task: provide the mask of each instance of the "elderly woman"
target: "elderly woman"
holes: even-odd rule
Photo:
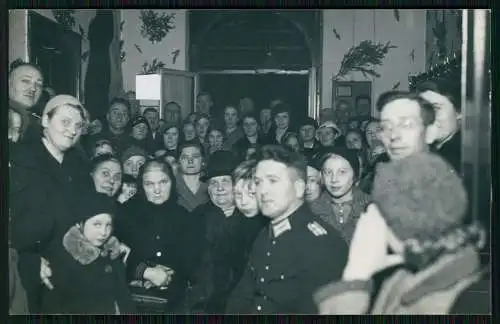
[[[49,260],[51,264],[53,289],[44,291],[42,313],[52,314],[129,314],[135,311],[125,274],[125,266],[124,262],[129,249],[112,236],[113,221],[115,204],[114,200],[106,195],[98,193],[89,193],[80,199],[79,211],[73,221],[73,225],[56,236],[63,237],[58,246],[52,251]]]
[[[105,194],[110,197],[116,197],[117,194],[121,186],[122,178],[122,168],[120,162],[117,158],[110,154],[106,154],[95,157],[92,161],[92,167],[91,176],[93,180],[96,192]]]
[[[362,192],[357,186],[360,168],[358,157],[356,152],[342,147],[337,148],[331,148],[324,152],[320,162],[322,179],[325,189],[321,196],[310,204],[312,211],[333,227],[339,231],[348,244],[351,241],[357,221],[369,202],[369,196]]]
[[[479,251],[485,245],[485,233],[479,224],[467,222],[467,194],[462,182],[450,165],[437,155],[425,152],[417,154],[405,159],[390,162],[380,167],[374,182],[373,202],[359,220],[350,248],[349,257],[341,282],[331,283],[315,293],[315,297],[321,314],[358,314],[369,313],[383,315],[402,314],[491,314],[490,300],[489,268],[481,268]],[[373,278],[378,271],[400,264],[383,282],[370,310],[370,294]]]
[[[122,206],[116,229],[117,235],[131,250],[127,268],[128,278],[139,312],[160,314],[182,312],[186,290],[196,259],[196,224],[191,223],[188,212],[178,205],[175,190],[175,178],[170,165],[160,160],[147,161],[142,168],[138,178],[139,190],[136,195]]]
[[[83,126],[86,121],[87,112],[76,98],[66,95],[59,95],[49,100],[44,109],[42,119],[43,134],[38,141],[23,144],[11,153],[11,207],[13,211],[13,216],[11,222],[11,244],[20,252],[19,268],[21,279],[27,292],[30,313],[40,313],[40,277],[41,257],[48,259],[55,248],[60,245],[62,238],[53,233],[60,233],[62,229],[66,229],[78,210],[76,202],[82,191],[93,190],[86,163],[82,159],[82,155],[74,148],[80,138]]]

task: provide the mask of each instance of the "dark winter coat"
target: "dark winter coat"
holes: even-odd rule
[[[52,290],[43,288],[42,309],[44,314],[132,314],[135,310],[125,275],[125,265],[122,261],[122,256],[119,251],[119,243],[114,236],[110,238],[103,248],[98,248],[94,246],[82,235],[81,230],[75,227],[71,227],[62,240],[60,248],[51,256],[50,263],[52,274],[50,280],[54,287]]]
[[[86,162],[82,160],[81,154],[73,149],[67,150],[61,165],[49,152],[40,140],[35,142],[22,144],[10,152],[11,158],[11,172],[10,205],[13,212],[10,227],[12,247],[19,251],[19,270],[21,279],[26,290],[30,309],[30,313],[38,312],[40,287],[40,257],[42,256],[49,260],[52,253],[60,247],[62,236],[73,223],[80,195],[87,190],[94,190]]]
[[[9,272],[9,314],[14,315],[21,315],[28,314],[28,304],[24,288],[21,283],[18,271],[18,256],[17,251],[9,247],[9,258],[8,262]]]
[[[240,281],[232,293],[227,305],[226,313],[235,314],[318,314],[312,295],[315,290],[328,282],[340,279],[347,260],[348,246],[335,230],[330,230],[327,225],[310,211],[307,205],[303,203],[292,215],[276,224],[271,224],[257,236],[244,273]]]
[[[115,233],[118,239],[130,247],[131,251],[127,264],[127,276],[129,283],[133,281],[142,281],[144,272],[147,267],[153,267],[157,265],[163,265],[175,271],[167,290],[157,291],[153,288],[153,295],[168,299],[165,312],[173,312],[178,311],[185,299],[185,293],[190,279],[199,259],[198,233],[196,229],[197,224],[192,222],[190,216],[187,211],[175,203],[173,198],[161,205],[155,205],[147,201],[142,195],[138,194],[120,208],[117,216]],[[137,288],[133,292],[149,294],[145,289]]]
[[[258,215],[251,218],[246,217],[236,209],[230,217],[226,217],[220,208],[210,202],[199,207],[194,211],[194,215],[202,222],[204,230],[203,237],[203,250],[202,263],[199,267],[193,288],[190,295],[190,303],[194,311],[203,311],[209,313],[223,313],[227,299],[241,277],[248,260],[248,256],[251,251],[255,238],[262,228],[267,224],[268,220],[262,216]]]

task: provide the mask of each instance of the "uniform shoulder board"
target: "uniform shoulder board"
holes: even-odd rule
[[[41,119],[41,116],[40,116],[35,113],[31,113],[31,115],[37,119]]]
[[[327,233],[326,229],[318,223],[315,221],[308,223],[307,227],[315,236],[319,236],[326,235]]]

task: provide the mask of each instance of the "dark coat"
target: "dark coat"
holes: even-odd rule
[[[22,144],[11,152],[11,175],[10,202],[13,213],[10,226],[12,247],[19,251],[19,270],[21,279],[26,290],[31,313],[37,312],[39,303],[40,283],[40,255],[49,259],[52,251],[58,249],[62,239],[61,235],[72,225],[77,210],[78,200],[82,193],[89,190],[94,190],[87,165],[78,151],[71,149],[66,152],[62,164],[58,163],[41,141]]]
[[[246,136],[244,136],[233,145],[232,150],[241,160],[244,160],[246,156],[246,152],[248,148],[252,145]],[[260,147],[264,145],[268,143],[266,139],[263,135],[259,135],[257,139],[256,146]]]
[[[353,187],[353,193],[352,208],[350,213],[346,220],[342,221],[336,218],[334,214],[332,205],[331,198],[327,191],[325,190],[318,199],[310,203],[311,211],[332,227],[336,229],[346,241],[349,244],[352,238],[358,220],[371,200],[370,196],[364,193],[356,187]]]
[[[186,289],[199,259],[197,238],[199,237],[196,228],[197,224],[193,223],[190,216],[185,209],[173,202],[169,201],[161,205],[155,205],[147,201],[142,195],[138,194],[119,209],[115,232],[118,239],[130,247],[131,251],[128,261],[127,270],[128,281],[142,281],[145,268],[160,265],[169,267],[175,272],[167,290],[155,292],[158,296],[169,300],[166,311],[176,311],[184,301]],[[142,293],[140,289],[137,293]]]
[[[190,304],[194,311],[201,311],[212,313],[224,313],[226,301],[230,293],[234,288],[242,275],[255,238],[269,220],[259,215],[251,218],[246,217],[236,209],[230,217],[226,217],[220,208],[210,202],[199,207],[194,211],[194,215],[203,222],[204,229],[203,238],[203,250],[202,263],[199,267],[193,288],[190,295]]]
[[[18,256],[17,251],[9,247],[9,258],[8,262],[9,272],[9,314],[14,315],[21,315],[28,314],[28,304],[25,291],[21,283],[18,271]]]
[[[240,314],[317,314],[317,309],[313,300],[313,292],[318,288],[331,281],[340,280],[342,273],[347,261],[348,246],[336,231],[332,230],[318,217],[312,213],[307,205],[303,204],[290,216],[277,224],[270,225],[257,236],[244,275],[232,293],[227,306],[227,313]]]
[[[432,151],[435,152],[445,159],[449,163],[450,163],[455,170],[459,173],[461,173],[461,152],[462,147],[461,144],[461,132],[457,132],[450,140],[446,142],[438,148],[435,144],[432,148]]]
[[[42,309],[44,314],[118,314],[129,314],[134,313],[135,309],[127,283],[125,272],[125,266],[119,253],[119,243],[113,236],[109,241],[109,247],[100,249],[90,244],[76,227],[72,227],[64,237],[58,250],[53,253],[50,260],[52,275],[50,279],[54,287],[52,290],[43,288]]]

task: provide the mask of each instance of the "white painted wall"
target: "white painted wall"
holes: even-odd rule
[[[187,20],[188,10],[154,10],[161,13],[175,13],[175,29],[170,31],[161,42],[157,44],[153,44],[146,38],[142,37],[140,29],[141,24],[140,15],[140,10],[122,9],[122,20],[125,21],[122,32],[122,38],[124,41],[124,49],[126,52],[126,59],[122,64],[124,91],[135,90],[135,76],[141,72],[144,61],[152,62],[154,58],[164,62],[166,68],[178,70],[187,70],[188,55],[187,50],[188,49]],[[180,52],[175,63],[172,62],[172,51],[179,48]],[[143,50],[141,54],[134,46],[137,45]]]
[[[381,93],[391,89],[395,83],[400,82],[399,89],[404,90],[408,89],[408,75],[421,73],[425,71],[426,10],[420,9],[407,9],[399,10],[400,16],[399,23],[394,17],[394,9],[367,9],[353,10],[331,9],[323,11],[323,47],[321,108],[328,108],[332,106],[332,76],[338,72],[343,57],[348,51],[351,46],[359,44],[362,40],[371,40],[385,43],[389,41],[399,47],[390,50],[383,65],[377,68],[380,78],[371,78],[372,84],[372,107]],[[367,81],[361,73],[355,73],[347,76],[346,81]],[[415,49],[415,60],[412,64],[410,56],[411,49]],[[341,41],[337,39],[333,31],[334,27],[341,37]]]
[[[8,47],[9,55],[8,59],[10,63],[17,59],[27,60],[27,10],[17,9],[13,10],[9,10],[9,42]]]

